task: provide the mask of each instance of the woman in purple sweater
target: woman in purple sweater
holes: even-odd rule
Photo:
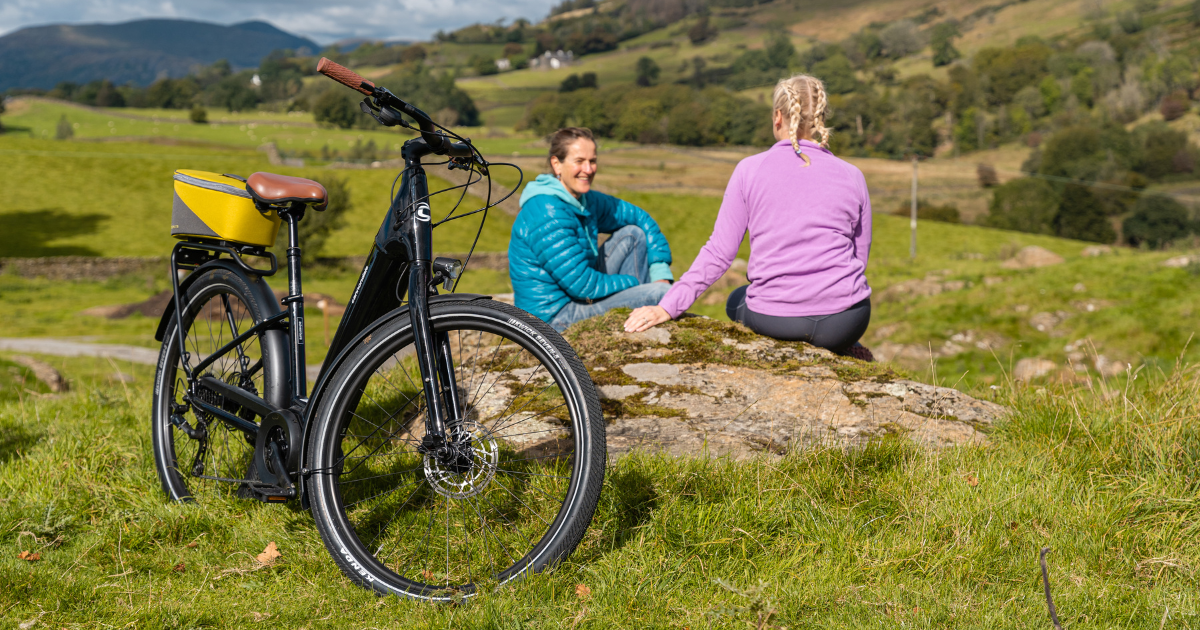
[[[783,340],[803,340],[839,353],[869,358],[869,352],[857,343],[869,324],[871,290],[864,275],[870,250],[872,221],[868,189],[863,175],[856,167],[834,156],[827,148],[831,131],[825,126],[827,99],[822,81],[808,75],[799,75],[780,81],[774,90],[773,127],[777,142],[769,150],[742,160],[736,167],[725,192],[713,233],[691,266],[656,306],[636,308],[625,322],[625,331],[642,331],[680,315],[729,268],[748,230],[751,249],[747,275],[751,283],[731,293],[725,308],[730,318],[763,335]]]

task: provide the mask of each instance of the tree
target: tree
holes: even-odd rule
[[[1078,100],[1080,104],[1090,108],[1093,104],[1094,100],[1095,89],[1094,78],[1095,72],[1092,67],[1088,66],[1081,69],[1072,77],[1070,84],[1070,91]]]
[[[196,124],[207,124],[207,111],[202,105],[196,104],[189,113],[189,119]]]
[[[661,70],[658,64],[650,57],[643,56],[637,60],[636,67],[636,84],[645,87],[651,86],[657,83]]]
[[[1016,179],[995,188],[987,217],[983,221],[986,226],[1038,234],[1053,234],[1055,222],[1059,207],[1059,198],[1053,187],[1043,180],[1029,177]]]
[[[855,91],[859,85],[852,65],[847,57],[839,53],[813,65],[812,73],[823,81],[827,91],[831,94],[845,94]]]
[[[688,29],[687,34],[689,39],[693,45],[698,46],[714,38],[718,33],[717,29],[709,25],[709,16],[706,14],[700,16],[696,23]]]
[[[469,62],[470,65],[478,75],[483,76],[497,74],[499,69],[494,60],[490,56],[484,55],[473,55]]]
[[[938,24],[933,27],[931,35],[931,46],[933,54],[933,63],[936,68],[947,65],[961,57],[961,53],[953,46],[953,39],[960,36],[958,25],[956,21],[946,21]]]
[[[780,32],[772,36],[768,41],[764,49],[769,63],[772,68],[783,69],[787,69],[796,59],[796,50],[789,36],[784,32]]]
[[[56,139],[61,140],[65,140],[71,138],[74,134],[72,124],[67,119],[65,114],[63,114],[57,124],[56,133]]]
[[[1188,153],[1188,136],[1185,131],[1173,129],[1160,122],[1147,124],[1136,129],[1136,135],[1141,141],[1142,148],[1141,157],[1135,167],[1137,171],[1152,179],[1158,179],[1176,172],[1190,170],[1177,168],[1177,155]]]
[[[1062,91],[1056,79],[1052,76],[1045,76],[1038,85],[1038,88],[1042,98],[1045,111],[1054,112],[1058,110],[1062,100]]]
[[[902,20],[890,24],[881,31],[879,36],[883,46],[883,54],[893,58],[901,58],[919,51],[924,47],[925,43],[923,37],[915,23],[910,20]]]
[[[427,52],[425,48],[419,44],[414,44],[404,48],[401,54],[401,61],[405,63],[423,61],[427,56]]]
[[[1076,184],[1067,184],[1060,199],[1058,213],[1055,219],[1055,226],[1057,235],[1064,238],[1103,243],[1111,243],[1117,237],[1105,214],[1103,205],[1087,187]]]
[[[109,80],[103,80],[98,84],[94,100],[96,107],[124,107],[126,103],[123,96]]]
[[[5,105],[5,96],[2,94],[0,94],[0,115],[6,112]],[[0,122],[0,133],[3,133],[4,129],[2,122]]]
[[[560,83],[559,92],[562,93],[568,93],[580,89],[581,85],[581,81],[578,74],[570,74]]]
[[[328,197],[328,204],[326,210],[320,212],[309,209],[298,227],[300,243],[308,260],[313,261],[320,255],[330,235],[345,224],[346,218],[353,207],[348,179],[323,173],[309,177],[325,186]],[[276,251],[284,251],[288,244],[287,228],[280,230],[277,234],[274,247]]]
[[[330,124],[340,128],[347,129],[353,127],[358,113],[352,101],[348,98],[345,90],[339,87],[330,87],[316,99],[313,108],[313,117],[316,122]]]
[[[1123,234],[1126,241],[1133,246],[1145,246],[1155,250],[1181,239],[1185,238],[1193,232],[1194,226],[1190,220],[1188,210],[1180,203],[1174,199],[1163,195],[1147,195],[1142,195],[1135,206],[1133,215],[1126,219],[1123,224]]]
[[[1048,60],[1053,51],[1049,46],[1039,42],[1033,42],[1009,48],[984,48],[976,53],[973,62],[976,71],[981,78],[986,77],[987,93],[989,104],[998,105],[1010,102],[1015,94],[1023,87],[1035,84],[1048,72]]]
[[[596,73],[592,72],[585,72],[580,77],[580,88],[598,88],[598,81]]]

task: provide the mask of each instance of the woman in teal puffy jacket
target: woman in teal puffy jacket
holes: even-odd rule
[[[575,322],[621,307],[635,308],[658,303],[672,282],[670,247],[655,221],[642,208],[590,189],[597,170],[596,143],[589,129],[563,128],[551,135],[549,164],[553,174],[542,174],[526,187],[520,199],[521,210],[513,226],[509,250],[509,271],[517,305],[562,331]],[[612,235],[602,246],[597,246],[599,232]]]

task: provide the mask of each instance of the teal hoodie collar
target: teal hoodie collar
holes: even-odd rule
[[[558,179],[549,174],[541,174],[526,186],[521,195],[518,205],[523,208],[530,198],[540,195],[548,195],[556,197],[564,201],[579,214],[584,215],[589,214],[581,200],[572,195]]]

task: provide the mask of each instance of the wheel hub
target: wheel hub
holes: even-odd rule
[[[451,431],[449,442],[435,451],[424,453],[424,469],[427,480],[436,492],[446,497],[460,499],[476,496],[484,491],[494,477],[498,463],[499,443],[488,429],[474,422],[467,421]]]

